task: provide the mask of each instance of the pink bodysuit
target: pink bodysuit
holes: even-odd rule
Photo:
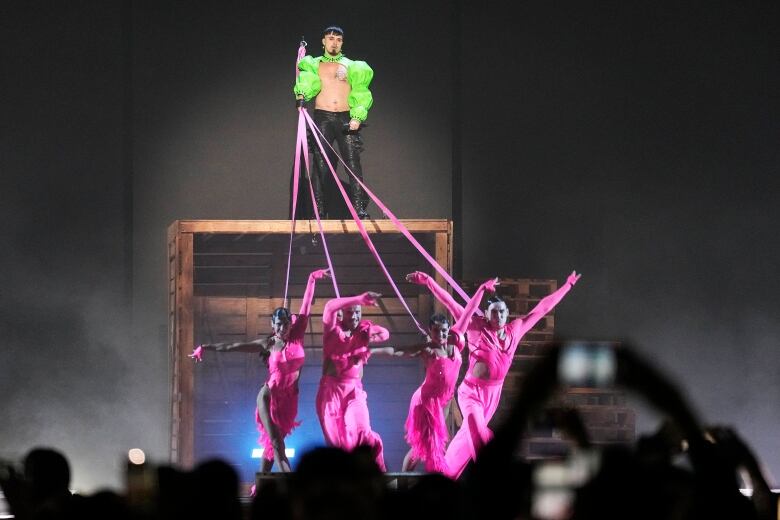
[[[446,425],[443,410],[452,397],[462,361],[461,353],[465,343],[462,331],[481,301],[485,288],[484,283],[469,303],[456,324],[452,327],[448,341],[455,346],[451,356],[439,356],[434,353],[423,352],[426,368],[426,374],[423,383],[413,394],[410,404],[409,412],[405,425],[406,439],[412,450],[413,460],[424,460],[426,471],[448,474],[445,458],[445,451],[449,435]]]
[[[322,375],[316,398],[316,407],[326,443],[349,451],[360,445],[369,446],[372,450],[376,463],[382,471],[386,471],[383,455],[383,444],[378,434],[371,429],[366,394],[362,386],[361,369],[370,356],[369,341],[385,341],[389,336],[389,331],[366,320],[361,321],[356,329],[350,333],[343,331],[336,320],[337,310],[355,305],[367,305],[369,301],[366,294],[356,297],[332,299],[326,304],[323,314],[323,360],[331,359],[337,371],[336,375]]]
[[[296,421],[298,406],[298,384],[299,372],[304,363],[304,353],[303,342],[309,318],[316,280],[322,277],[322,271],[316,271],[309,276],[306,289],[303,297],[299,314],[291,316],[291,322],[285,345],[280,351],[271,351],[268,360],[269,377],[266,383],[270,392],[270,412],[271,420],[274,424],[283,438],[289,435],[295,427],[301,424]],[[259,412],[256,408],[255,420],[259,434],[258,443],[264,447],[263,457],[269,460],[274,460],[274,452],[271,439],[260,421]]]
[[[316,404],[322,432],[328,445],[350,450],[358,446],[369,446],[374,454],[374,459],[381,470],[386,471],[382,442],[378,434],[371,429],[366,396],[361,379],[361,370],[371,354],[367,344],[372,341],[383,341],[390,337],[390,333],[385,328],[377,326],[366,320],[361,321],[355,330],[348,333],[339,326],[336,316],[337,310],[356,305],[367,305],[371,301],[366,294],[345,298],[336,298],[326,303],[322,318],[323,330],[323,362],[329,358],[336,368],[337,375],[323,375],[317,393]]]
[[[524,316],[513,320],[504,327],[505,336],[502,340],[496,331],[492,330],[486,317],[476,316],[471,318],[466,334],[468,339],[469,353],[469,366],[465,377],[458,389],[458,401],[463,417],[463,423],[447,448],[445,458],[448,474],[453,478],[458,478],[470,460],[475,460],[479,449],[492,438],[492,432],[487,425],[498,407],[504,379],[512,363],[516,349],[523,335],[558,304],[569,291],[577,279],[570,276],[566,283],[556,291],[541,300],[534,309]],[[429,276],[415,282],[425,284],[439,301],[457,318],[463,314],[464,310],[456,301]],[[488,368],[489,378],[479,378],[472,375],[476,362],[483,362]]]

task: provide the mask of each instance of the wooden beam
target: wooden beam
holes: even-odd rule
[[[450,251],[450,240],[449,233],[445,231],[436,233],[435,238],[435,254],[434,256],[437,262],[444,267],[447,272],[451,272]],[[451,289],[446,283],[442,275],[437,272],[434,275],[435,280],[440,286],[445,287],[451,291]],[[435,312],[440,313],[446,313],[445,307],[437,300],[435,300],[434,305]]]
[[[174,400],[178,402],[179,413],[178,422],[178,460],[174,461],[186,468],[191,468],[194,463],[194,377],[192,365],[192,361],[188,356],[194,344],[194,319],[193,314],[194,308],[193,285],[193,235],[189,233],[180,233],[177,238],[178,278],[176,300],[176,338],[174,368],[178,376],[178,395],[173,396]]]
[[[174,222],[171,226],[175,226],[179,233],[225,233],[229,234],[252,233],[273,233],[290,234],[292,221],[287,220],[179,220]],[[416,219],[402,221],[404,225],[410,232],[447,233],[451,230],[448,221],[444,219]],[[351,220],[323,220],[322,224],[324,232],[333,234],[344,233],[358,233],[357,224]],[[369,233],[399,233],[391,220],[371,220],[362,222]],[[296,232],[303,233],[310,229],[317,230],[316,221],[298,221],[296,225]]]

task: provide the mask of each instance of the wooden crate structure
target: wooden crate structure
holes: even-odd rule
[[[283,302],[291,221],[211,221],[179,220],[169,226],[169,335],[171,400],[170,461],[188,468],[202,458],[216,456],[233,462],[238,455],[225,451],[236,429],[249,430],[252,442],[256,436],[252,415],[255,394],[267,375],[257,356],[207,352],[204,362],[195,366],[188,356],[195,344],[228,341],[247,341],[269,332],[269,313]],[[419,342],[421,336],[374,261],[352,221],[322,221],[342,297],[372,289],[383,294],[380,307],[363,309],[365,317],[391,330],[391,345],[406,345]],[[419,360],[374,357],[366,368],[365,383],[372,411],[380,402],[387,414],[372,414],[372,427],[388,432],[386,458],[402,458],[403,453],[392,452],[395,439],[405,453],[402,430],[412,391],[421,383],[424,373]],[[388,220],[371,220],[364,223],[408,306],[424,327],[431,313],[442,311],[425,289],[404,281],[404,273],[419,270],[434,274],[432,268]],[[306,363],[302,372],[300,413],[310,414],[304,425],[321,435],[316,419],[312,420],[313,406],[304,396],[313,397],[320,374],[322,335],[321,315],[325,302],[336,294],[328,279],[318,282],[305,343]],[[297,222],[289,280],[290,310],[297,312],[309,272],[327,265],[315,222]],[[404,220],[404,225],[437,261],[449,271],[452,257],[452,222],[445,220]],[[238,441],[235,450],[247,449]],[[245,475],[247,468],[236,468]]]
[[[549,404],[549,409],[564,407],[574,408],[579,412],[593,444],[628,443],[635,439],[635,411],[627,406],[624,391],[608,388],[600,389],[571,387],[553,398]],[[499,407],[491,422],[492,426],[499,424],[519,397],[519,391],[524,375],[545,352],[546,348],[554,338],[555,309],[523,337],[516,351],[513,363],[506,377]],[[537,279],[502,279],[496,293],[507,303],[511,320],[528,312],[543,298],[558,289],[557,280]],[[568,443],[543,412],[541,416],[531,427],[521,449],[521,455],[530,459],[563,456],[568,450]],[[449,423],[451,431],[456,429],[462,419],[455,405]],[[470,294],[479,284],[475,281],[465,281],[461,285]],[[465,360],[460,377],[464,375],[467,364]]]

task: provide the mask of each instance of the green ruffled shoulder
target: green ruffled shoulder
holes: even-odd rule
[[[373,78],[373,71],[369,65],[363,61],[349,61],[347,77],[351,87],[351,91],[348,97],[348,104],[350,108],[350,117],[358,120],[362,122],[367,118],[368,112],[373,103],[373,98],[369,86]]]
[[[321,91],[321,81],[318,72],[320,59],[307,55],[300,60],[298,64],[299,73],[294,88],[294,95],[303,95],[304,99],[308,101],[315,97]]]
[[[364,122],[373,103],[373,96],[368,88],[373,78],[373,70],[366,62],[354,60],[343,57],[340,61],[347,69],[347,77],[351,90],[347,101],[350,108],[350,117]],[[318,95],[322,87],[318,71],[321,57],[314,57],[306,55],[298,64],[299,73],[294,88],[295,96],[302,95],[307,102]]]

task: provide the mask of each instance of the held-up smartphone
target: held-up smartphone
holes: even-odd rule
[[[578,450],[572,452],[567,458],[560,460],[542,460],[535,462],[533,471],[532,518],[539,520],[565,520],[571,517],[577,489],[586,483],[598,470],[600,463],[600,455],[598,451],[589,451]]]
[[[611,343],[603,342],[572,341],[563,344],[560,353],[558,364],[558,376],[561,383],[571,386],[580,387],[608,387],[614,383],[616,371],[616,365],[614,348]]]

